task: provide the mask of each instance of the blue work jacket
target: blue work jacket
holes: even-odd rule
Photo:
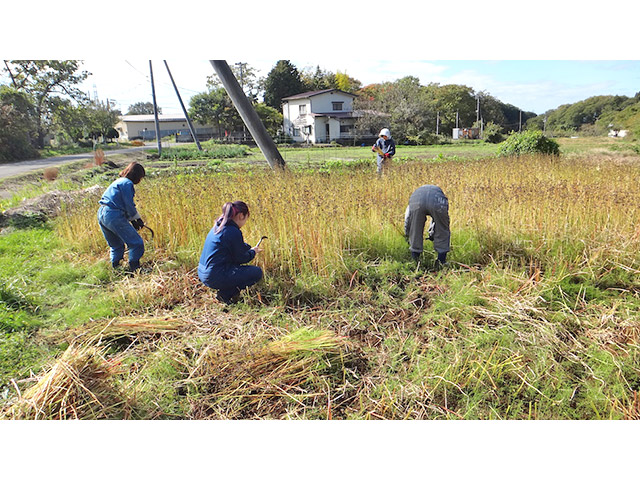
[[[130,221],[140,217],[137,211],[134,201],[134,197],[135,193],[134,184],[130,179],[123,177],[113,182],[105,191],[100,199],[99,203],[109,208],[122,211],[126,219]]]
[[[256,253],[250,246],[244,242],[242,232],[236,223],[231,220],[216,234],[217,225],[212,228],[207,235],[201,255],[198,268],[198,275],[201,281],[206,284],[211,284],[216,279],[227,274],[229,270],[242,264],[250,262],[255,257]]]

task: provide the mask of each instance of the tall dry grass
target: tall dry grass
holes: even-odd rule
[[[640,242],[640,193],[636,187],[640,163],[615,164],[584,158],[558,159],[534,156],[520,159],[497,159],[472,162],[410,163],[395,166],[387,177],[379,178],[370,170],[358,169],[335,172],[277,173],[264,170],[242,171],[232,174],[182,176],[142,182],[137,188],[136,201],[145,221],[156,231],[152,253],[186,258],[191,268],[197,264],[204,238],[218,216],[223,203],[230,200],[245,200],[250,206],[251,218],[243,230],[246,242],[254,245],[262,235],[268,236],[265,253],[256,261],[274,276],[316,276],[336,281],[352,274],[347,258],[392,256],[402,260],[407,252],[402,237],[404,208],[412,191],[422,184],[438,184],[450,199],[452,242],[451,261],[467,264],[518,260],[556,269],[590,268],[594,265],[619,264],[637,267]],[[107,247],[94,218],[97,204],[93,201],[63,217],[58,225],[61,235],[83,252],[103,255]]]

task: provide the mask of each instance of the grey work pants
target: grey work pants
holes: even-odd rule
[[[424,231],[427,216],[431,217],[433,232],[433,240],[434,250],[438,253],[444,253],[450,251],[450,221],[448,211],[448,200],[440,187],[433,185],[425,185],[415,190],[410,197],[409,202],[405,215],[405,234],[409,243],[411,252],[423,253]]]

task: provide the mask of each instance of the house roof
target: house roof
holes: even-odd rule
[[[142,115],[125,115],[120,118],[124,122],[154,122],[155,118],[153,114],[146,114]],[[170,121],[185,122],[187,118],[183,115],[177,115],[159,114],[158,117],[159,121],[169,122]]]
[[[306,92],[282,98],[283,102],[284,100],[297,99],[306,98],[327,93],[333,92],[337,92],[352,96],[357,98],[357,95],[352,93],[347,92],[337,89],[324,89],[326,90],[312,91]]]

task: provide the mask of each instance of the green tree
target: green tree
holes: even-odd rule
[[[34,138],[36,129],[35,114],[35,109],[25,94],[6,86],[0,86],[0,161],[4,162],[36,158],[40,156],[34,146]]]
[[[226,91],[222,86],[211,91],[198,94],[192,97],[190,101],[189,115],[195,120],[203,124],[207,124],[215,126],[221,139],[223,131],[234,131],[242,128],[242,121],[236,109]]]
[[[114,126],[119,122],[120,112],[117,110],[112,110],[109,105],[101,102],[91,102],[86,108],[87,120],[89,127],[89,136],[95,141],[102,139],[102,141],[106,141],[109,137],[113,138],[113,134]]]
[[[304,91],[316,91],[337,88],[336,75],[330,71],[324,70],[317,66],[314,72],[309,68],[302,71],[300,75],[304,86]]]
[[[263,90],[262,80],[257,75],[257,70],[246,62],[237,62],[229,66],[245,94],[253,103],[257,102],[258,97],[262,94]],[[217,74],[214,72],[211,76],[207,77],[207,87],[210,92],[224,87]]]
[[[128,110],[127,115],[133,115],[154,114],[153,102],[138,102],[129,106]],[[162,114],[162,109],[158,106],[158,114]]]
[[[279,60],[269,73],[264,82],[264,101],[267,105],[279,110],[281,110],[282,98],[304,92],[305,88],[298,70],[289,60]]]
[[[275,136],[280,128],[282,128],[283,116],[279,111],[263,103],[259,103],[253,106],[265,127],[267,131],[271,136]]]
[[[40,148],[44,148],[44,139],[52,123],[53,111],[58,97],[69,98],[79,102],[85,100],[86,96],[77,86],[89,76],[89,72],[78,70],[82,62],[74,60],[59,61],[55,60],[16,60],[10,62],[10,70],[16,89],[25,93],[35,107],[36,127],[36,145]]]
[[[448,135],[452,135],[453,130],[457,124],[459,128],[465,128],[471,126],[475,120],[476,116],[476,101],[474,91],[469,87],[461,85],[446,85],[442,86],[436,83],[431,83],[425,89],[432,109],[439,113],[440,123],[440,131]]]
[[[57,98],[52,100],[53,107],[52,126],[57,134],[57,138],[60,143],[75,143],[88,136],[89,132],[89,127],[88,116],[85,104],[76,105],[67,99]]]

